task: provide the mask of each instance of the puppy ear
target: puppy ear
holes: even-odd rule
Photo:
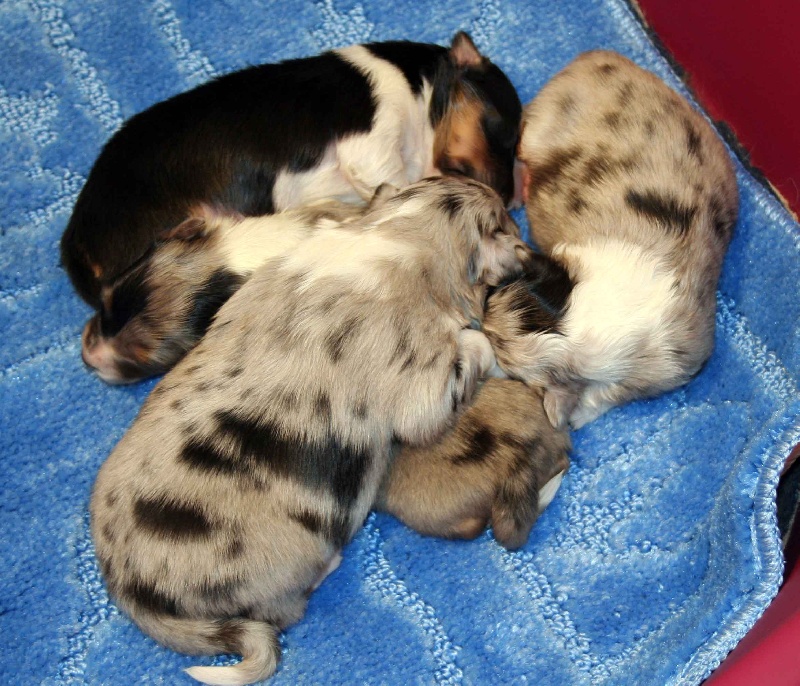
[[[515,159],[513,175],[514,177],[514,192],[510,206],[511,209],[517,209],[522,207],[528,201],[529,193],[529,186],[531,177],[529,169],[527,165],[519,159]]]
[[[526,268],[531,262],[536,254],[530,246],[520,240],[515,246],[515,253],[517,258]]]
[[[543,401],[544,408],[548,418],[553,427],[557,429],[566,429],[567,427],[569,418],[577,404],[578,400],[577,395],[562,387],[554,386],[550,386],[545,389]]]
[[[400,189],[389,183],[383,183],[378,186],[368,204],[368,209],[372,210],[382,206],[389,199],[395,196],[399,191]]]
[[[461,31],[456,33],[452,40],[450,52],[451,61],[457,66],[462,67],[479,67],[483,65],[484,59],[476,47],[470,36],[465,32]]]
[[[188,241],[192,241],[200,237],[206,232],[207,224],[205,220],[199,217],[191,217],[172,228],[164,231],[159,234],[159,239],[163,241],[175,240]]]

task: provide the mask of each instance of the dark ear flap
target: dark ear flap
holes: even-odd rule
[[[159,234],[159,239],[163,241],[175,240],[190,241],[194,240],[202,236],[206,232],[207,225],[204,219],[197,217],[191,217],[174,227],[164,231]]]
[[[574,283],[567,270],[561,263],[552,258],[529,249],[528,257],[525,263],[525,280],[527,288],[536,294],[541,303],[546,306],[554,313],[563,313],[567,301],[574,287]]]
[[[465,32],[461,31],[455,34],[451,43],[450,55],[452,63],[460,67],[479,67],[484,63],[484,59],[476,47],[470,36]]]

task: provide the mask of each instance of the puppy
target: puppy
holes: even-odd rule
[[[738,195],[733,167],[725,148],[703,117],[664,83],[617,53],[598,51],[583,54],[548,83],[525,110],[519,154],[528,171],[526,210],[534,240],[562,269],[548,267],[549,292],[529,299],[525,285],[510,286],[495,293],[489,304],[484,329],[495,348],[500,365],[512,376],[547,388],[543,404],[554,425],[580,427],[615,406],[637,398],[658,394],[684,384],[698,372],[713,350],[716,285],[738,211]],[[543,258],[532,264],[526,277],[536,280]],[[523,321],[538,312],[547,319],[527,327]]]
[[[376,503],[377,508],[393,514],[405,524],[423,534],[448,538],[475,538],[491,522],[496,540],[509,549],[517,548],[524,544],[538,516],[551,502],[569,465],[570,438],[566,432],[552,427],[543,410],[541,391],[514,380],[493,378],[486,381],[476,395],[473,403],[459,418],[457,424],[438,441],[427,447],[407,447],[400,450],[385,478]]]
[[[132,426],[99,471],[91,499],[91,528],[100,565],[112,597],[149,636],[178,651],[201,654],[241,652],[244,661],[232,667],[194,667],[188,672],[203,683],[245,684],[271,676],[279,658],[277,631],[303,617],[309,593],[337,563],[340,551],[364,520],[388,466],[394,440],[419,444],[434,439],[469,401],[477,379],[494,365],[494,355],[483,333],[464,327],[481,316],[486,287],[519,270],[519,232],[496,193],[478,182],[438,178],[419,183],[371,208],[361,219],[318,230],[296,250],[265,264],[219,311],[206,335],[155,388]]]
[[[333,201],[322,201],[312,205],[258,218],[236,218],[216,214],[211,208],[199,207],[191,217],[167,234],[142,258],[113,282],[102,287],[99,311],[85,326],[82,338],[83,361],[108,383],[127,383],[167,371],[202,337],[218,309],[252,274],[259,265],[294,248],[320,226],[357,217],[365,211],[364,206]]]
[[[515,90],[502,71],[480,54],[466,33],[457,33],[449,50],[436,45],[401,42],[376,43],[344,48],[313,57],[253,67],[227,75],[155,105],[131,118],[104,146],[81,192],[61,242],[61,260],[78,293],[92,306],[99,309],[104,291],[148,251],[155,240],[183,222],[200,203],[221,211],[250,217],[269,214],[322,199],[369,200],[381,182],[401,187],[438,172],[474,178],[492,186],[507,202],[513,194],[513,165],[522,108]],[[124,319],[124,312],[113,312],[113,318]]]

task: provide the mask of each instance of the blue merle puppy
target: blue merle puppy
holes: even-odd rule
[[[245,658],[235,666],[190,668],[187,673],[206,684],[246,684],[271,676],[279,659],[277,632],[302,618],[309,594],[338,563],[340,551],[363,523],[391,460],[393,442],[422,443],[440,435],[469,401],[478,378],[494,367],[494,354],[484,334],[468,326],[481,319],[486,287],[520,271],[521,239],[498,194],[478,182],[441,178],[422,181],[376,204],[360,219],[319,229],[296,250],[266,263],[219,311],[207,334],[154,389],[133,425],[100,469],[91,499],[91,530],[109,592],[145,633],[175,650],[194,654],[239,653]]]
[[[524,284],[507,288],[490,303],[484,329],[495,347],[500,366],[513,377],[545,387],[545,408],[554,424],[580,427],[617,405],[670,390],[688,382],[701,368],[713,349],[717,282],[739,209],[735,172],[723,143],[702,115],[654,75],[614,52],[594,51],[579,56],[551,80],[525,109],[519,155],[526,168],[526,209],[532,236],[542,251],[556,262],[550,294],[535,293]],[[545,319],[526,324],[537,307]]]

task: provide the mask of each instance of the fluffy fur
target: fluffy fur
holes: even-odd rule
[[[322,225],[357,217],[364,212],[364,206],[334,201],[328,201],[259,218],[233,218],[219,215],[209,208],[198,208],[189,219],[177,227],[125,273],[101,288],[100,309],[85,326],[82,338],[83,361],[105,381],[111,383],[128,383],[169,370],[204,334],[221,305],[249,278],[258,266],[293,249]]]
[[[551,277],[552,294],[527,297],[524,287],[510,286],[497,292],[489,302],[484,329],[495,347],[500,365],[512,376],[546,387],[545,408],[553,424],[580,427],[618,404],[675,388],[696,375],[713,348],[717,280],[738,212],[738,196],[733,168],[725,148],[703,117],[664,83],[617,53],[597,51],[583,54],[550,81],[525,109],[519,154],[527,170],[527,213],[534,239],[562,273]],[[543,303],[547,312],[546,326],[527,329],[518,323]],[[544,257],[527,275],[536,274]]]
[[[400,187],[440,171],[475,178],[495,188],[508,202],[513,194],[513,162],[521,112],[519,98],[504,73],[479,53],[466,33],[457,33],[449,50],[440,46],[399,41],[348,47],[313,57],[253,67],[227,75],[155,105],[131,118],[106,144],[89,175],[61,241],[62,261],[78,293],[91,305],[99,309],[102,289],[115,281],[148,251],[155,240],[188,218],[199,203],[210,205],[218,211],[256,217],[323,199],[368,200],[382,182]]]
[[[470,398],[477,379],[494,365],[494,355],[483,333],[464,327],[481,316],[486,286],[518,271],[519,234],[496,193],[481,184],[440,178],[421,182],[377,204],[362,219],[318,229],[300,248],[265,264],[220,310],[206,335],[154,389],[133,425],[99,471],[91,501],[91,527],[99,561],[111,595],[147,634],[176,650],[192,653],[238,652],[245,658],[237,666],[192,668],[188,673],[207,683],[243,684],[269,677],[278,661],[277,630],[301,619],[309,594],[337,563],[339,552],[365,519],[391,458],[393,440],[417,444],[437,437]]]
[[[475,538],[491,522],[495,538],[507,548],[514,549],[524,544],[538,516],[552,500],[569,465],[568,452],[571,446],[568,434],[552,427],[543,410],[541,390],[507,379],[489,379],[478,392],[473,403],[460,417],[455,427],[431,446],[405,447],[396,457],[379,493],[377,507],[392,514],[412,528],[423,534],[451,538]]]

